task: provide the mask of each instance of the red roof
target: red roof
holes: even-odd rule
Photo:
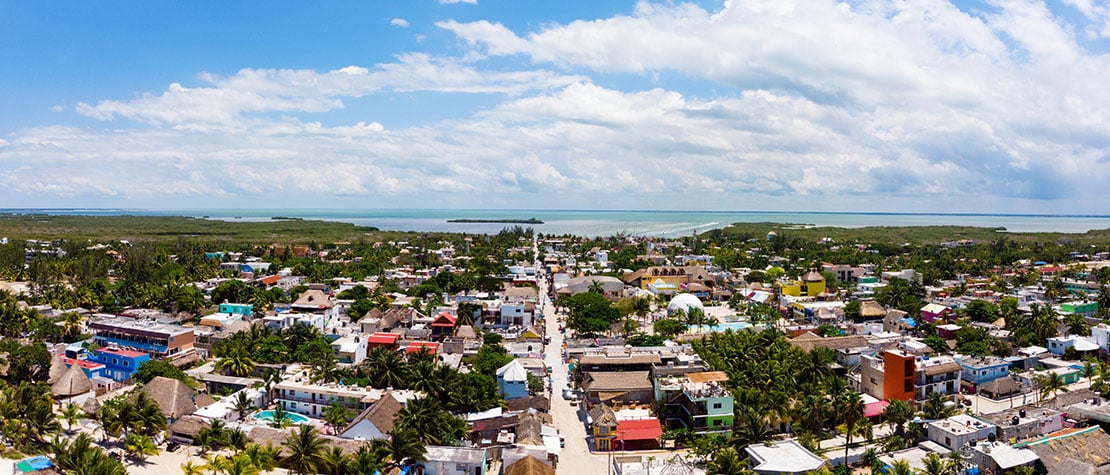
[[[887,401],[878,401],[865,405],[864,415],[868,418],[880,416],[886,408],[890,403]]]
[[[439,347],[439,343],[423,341],[415,341],[410,343],[408,347],[405,348],[406,353],[418,353],[425,349],[431,353],[436,353]]]
[[[439,314],[434,320],[432,324],[433,327],[454,327],[457,321],[457,317],[446,311]]]
[[[62,357],[62,361],[67,365],[71,366],[75,364],[82,368],[87,369],[103,368],[105,366],[103,364],[86,360],[82,360],[65,357]]]
[[[619,421],[617,428],[618,435],[617,439],[624,441],[651,440],[655,440],[662,436],[662,430],[658,419],[630,420]]]
[[[396,344],[400,337],[400,335],[395,333],[382,333],[378,332],[380,333],[375,333],[369,336],[367,340],[368,344],[381,344],[392,345]]]
[[[265,285],[270,286],[277,284],[281,280],[281,276],[277,275],[273,275],[262,278],[258,279],[258,283],[259,282]]]

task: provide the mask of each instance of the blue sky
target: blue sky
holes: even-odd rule
[[[771,0],[679,2],[506,1],[446,2],[17,2],[0,0],[0,202],[9,207],[119,207],[146,208],[246,207],[365,208],[406,207],[1106,213],[1110,157],[1110,6],[1099,0],[881,1]]]

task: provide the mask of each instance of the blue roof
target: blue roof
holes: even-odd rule
[[[911,328],[916,328],[917,324],[917,322],[912,318],[907,317],[903,319],[904,323]]]

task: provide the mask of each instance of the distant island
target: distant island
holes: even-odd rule
[[[473,219],[463,218],[461,219],[450,219],[446,221],[449,223],[497,223],[520,224],[544,224],[544,221],[535,218],[523,219]]]

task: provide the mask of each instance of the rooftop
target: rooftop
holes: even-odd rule
[[[750,445],[745,449],[751,458],[752,469],[761,472],[773,472],[796,473],[812,471],[817,469],[823,465],[825,460],[807,450],[794,440],[787,440],[778,442]]]

